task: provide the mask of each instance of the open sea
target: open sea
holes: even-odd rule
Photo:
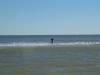
[[[5,47],[10,46],[8,47],[15,46],[46,46],[51,45],[51,40],[49,39],[53,38],[54,40],[54,44],[52,45],[87,45],[96,44],[100,44],[100,35],[3,35],[1,36],[0,37],[0,47]]]
[[[100,35],[0,35],[0,75],[100,75]],[[52,38],[54,39],[54,43],[52,45],[51,41],[51,37]]]

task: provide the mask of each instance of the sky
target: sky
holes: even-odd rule
[[[70,35],[89,34],[100,34],[100,0],[0,0],[0,35]]]

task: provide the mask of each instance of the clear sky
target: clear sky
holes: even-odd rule
[[[0,35],[35,35],[60,34],[100,34],[100,0],[0,0]]]

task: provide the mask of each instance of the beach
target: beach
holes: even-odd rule
[[[89,45],[71,46],[55,46],[51,45],[53,46],[47,46],[29,47],[4,47],[0,48],[0,75],[99,75],[100,73],[100,45]]]

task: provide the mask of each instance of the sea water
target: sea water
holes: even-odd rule
[[[85,45],[96,44],[100,44],[100,35],[1,35],[0,38],[0,47],[1,47],[5,46],[3,47],[10,46],[40,46],[51,45],[51,38],[55,39],[54,40],[54,45],[79,45],[77,44],[81,45]]]
[[[100,35],[26,35],[13,35],[7,36],[9,35],[3,36],[0,36],[0,75],[100,75]],[[53,38],[54,38],[54,42],[52,45],[50,39]]]

